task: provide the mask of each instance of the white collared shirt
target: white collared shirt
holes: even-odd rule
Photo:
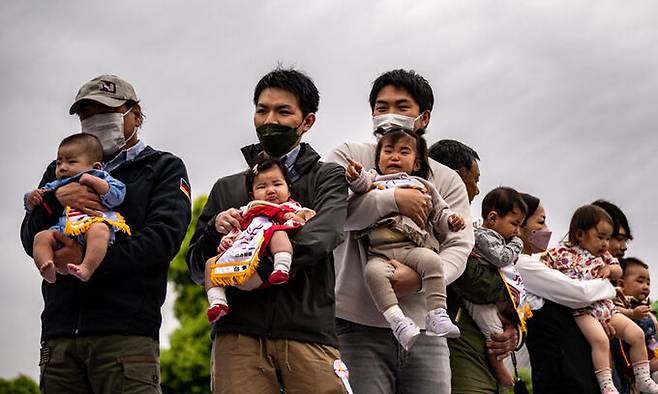
[[[613,286],[608,279],[580,280],[573,279],[554,269],[547,266],[540,261],[541,254],[528,255],[522,254],[518,259],[516,266],[521,275],[529,293],[529,301],[531,308],[535,310],[542,307],[545,299],[574,309],[586,307],[599,300],[614,298],[616,294]]]

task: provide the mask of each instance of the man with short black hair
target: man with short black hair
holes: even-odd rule
[[[504,389],[497,381],[487,362],[487,352],[491,351],[493,355],[505,356],[517,346],[518,331],[509,320],[502,318],[504,333],[494,335],[490,338],[485,338],[462,304],[462,297],[477,300],[484,304],[494,302],[507,296],[507,290],[499,273],[488,264],[483,264],[470,255],[464,273],[448,289],[448,299],[449,313],[454,316],[462,334],[459,338],[449,339],[452,389],[453,393],[490,392],[493,393]],[[480,175],[478,161],[480,159],[476,151],[459,141],[444,139],[432,145],[429,150],[430,157],[455,170],[465,184],[470,204],[479,192],[478,184]]]
[[[464,144],[458,141],[449,139],[443,139],[433,144],[429,149],[429,156],[438,162],[456,171],[462,179],[466,187],[469,201],[469,205],[480,192],[478,185],[480,177],[480,171],[478,162],[480,159],[476,151]]]
[[[423,193],[417,190],[399,188],[354,196],[349,202],[346,241],[336,249],[336,322],[341,352],[350,371],[350,381],[356,393],[450,393],[450,367],[446,338],[421,334],[409,352],[398,343],[384,317],[378,311],[365,285],[363,269],[367,255],[365,246],[355,238],[355,232],[366,228],[382,217],[394,213],[399,213],[419,223],[426,223],[430,207]],[[369,98],[375,131],[401,128],[414,137],[422,135],[429,123],[434,100],[432,89],[426,79],[413,71],[397,69],[381,74],[373,83]],[[439,256],[443,261],[444,276],[447,283],[454,281],[463,271],[467,257],[473,246],[473,238],[467,194],[463,183],[454,171],[430,159],[431,176],[429,180],[451,208],[463,217],[468,226],[464,231],[439,234],[440,248]],[[425,294],[419,292],[421,285],[420,277],[415,271],[399,262],[390,260],[394,270],[391,281],[398,296],[400,306],[421,330],[425,326]],[[332,152],[328,159],[347,167],[349,158],[362,163],[365,169],[375,168],[375,143],[344,143]]]
[[[264,157],[276,158],[284,164],[290,177],[291,198],[318,213],[289,238],[293,247],[290,280],[284,284],[258,289],[227,287],[226,294],[232,311],[213,325],[212,372],[212,393],[302,393],[311,392],[344,393],[347,382],[344,365],[340,360],[335,329],[334,272],[332,251],[342,240],[347,201],[347,186],[343,168],[333,163],[324,163],[310,145],[300,141],[315,123],[319,100],[318,90],[309,77],[294,69],[277,69],[262,77],[254,91],[254,125],[260,143],[243,147],[242,152],[249,168]],[[243,171],[217,180],[200,215],[186,258],[194,281],[203,285],[206,260],[216,255],[221,236],[240,226],[241,213],[238,209],[250,201]],[[267,283],[269,272],[259,269],[252,277],[251,283]],[[264,256],[259,267],[271,266],[271,257]]]

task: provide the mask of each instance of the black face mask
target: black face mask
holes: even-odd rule
[[[262,146],[266,153],[273,157],[280,157],[290,151],[298,140],[297,129],[301,124],[296,127],[292,127],[271,123],[260,125],[256,130],[258,138]]]

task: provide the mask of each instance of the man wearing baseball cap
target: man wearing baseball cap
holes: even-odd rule
[[[104,169],[126,184],[126,198],[117,209],[123,214],[132,231],[132,236],[117,235],[101,265],[87,283],[71,275],[59,275],[55,283],[41,283],[45,306],[42,315],[41,351],[39,363],[41,370],[40,384],[42,393],[160,393],[159,349],[158,334],[162,319],[160,310],[165,298],[168,268],[184,237],[190,220],[190,189],[186,169],[182,160],[170,153],[155,150],[140,140],[136,130],[142,126],[144,117],[133,87],[128,82],[114,75],[100,75],[81,87],[69,112],[79,116],[82,132],[95,135],[101,142],[105,158]],[[53,225],[66,206],[89,213],[95,210],[106,210],[95,191],[77,183],[71,183],[45,195],[42,204],[26,215],[21,226],[21,238],[25,251],[31,256],[33,239],[36,233]],[[85,249],[72,239],[60,234],[57,240],[63,245],[55,254],[55,264],[61,273],[68,263],[80,264]],[[39,186],[55,179],[55,164],[54,160],[46,169]]]

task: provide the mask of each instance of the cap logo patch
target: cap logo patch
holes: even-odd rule
[[[102,92],[112,93],[116,93],[116,85],[115,83],[111,81],[101,80],[99,90]]]

